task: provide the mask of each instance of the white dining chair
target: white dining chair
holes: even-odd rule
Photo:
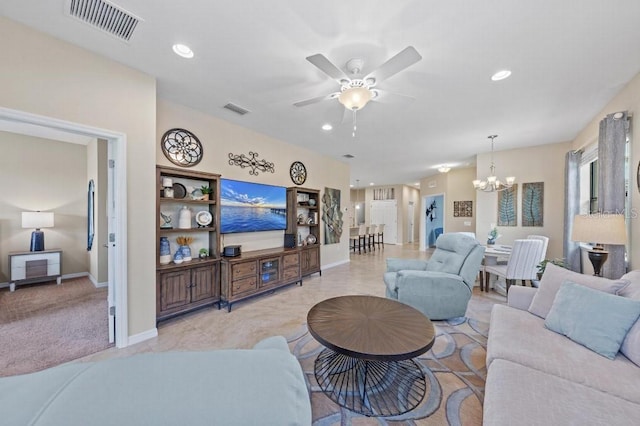
[[[374,251],[375,249],[375,238],[377,234],[377,225],[373,224],[370,224],[368,228],[368,243],[369,248],[373,248]]]
[[[534,239],[541,240],[543,243],[542,253],[541,255],[540,262],[541,262],[546,258],[546,254],[549,242],[549,238],[545,236],[539,235],[529,235],[528,234],[527,239]]]
[[[377,227],[378,246],[384,248],[384,232],[385,224],[378,224]]]
[[[485,265],[484,269],[485,275],[485,285],[489,290],[491,274],[504,278],[506,282],[506,290],[508,295],[509,288],[516,280],[520,280],[524,283],[527,280],[533,280],[537,278],[537,265],[540,261],[540,257],[543,249],[543,241],[536,239],[519,239],[514,241],[512,250],[506,265]]]
[[[365,254],[366,252],[366,248],[368,243],[368,239],[367,226],[364,224],[359,225],[359,226],[358,237],[359,235],[358,243],[360,248],[359,249],[359,253],[361,248],[364,248]]]

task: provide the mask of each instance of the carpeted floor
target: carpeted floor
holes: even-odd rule
[[[0,290],[0,377],[37,371],[91,354],[105,349],[112,345],[108,344],[107,288],[96,289],[87,278],[65,279],[60,286],[54,282],[35,285],[18,287],[14,293],[6,289]]]
[[[311,396],[314,426],[343,425],[457,425],[471,426],[482,424],[482,407],[486,369],[485,365],[488,324],[471,319],[460,319],[448,321],[433,321],[436,328],[436,340],[431,350],[418,358],[427,378],[427,394],[421,404],[415,409],[403,415],[395,417],[367,417],[342,408],[328,398],[321,390],[317,384],[314,373],[314,361],[323,347],[309,334],[305,327],[288,339],[292,353],[298,358],[304,371]]]

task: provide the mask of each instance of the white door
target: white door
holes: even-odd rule
[[[407,243],[413,243],[414,238],[414,203],[409,201],[408,205],[407,230],[408,237],[407,239]]]
[[[397,244],[398,240],[397,217],[397,200],[380,200],[371,202],[370,219],[370,224],[384,224],[384,244]]]
[[[113,191],[115,179],[113,153],[113,141],[109,140],[108,145],[107,185],[107,223],[108,227],[107,234],[107,241],[103,243],[107,247],[108,269],[108,305],[109,343],[115,343],[115,309],[116,305],[115,300],[115,270],[114,253],[115,243],[112,241],[114,233],[115,204],[114,189]]]

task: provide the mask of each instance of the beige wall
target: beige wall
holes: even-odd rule
[[[341,209],[343,213],[343,233],[339,244],[324,245],[324,230],[321,230],[321,258],[322,266],[346,262],[349,258],[349,216],[348,209],[350,201],[349,174],[349,165],[299,147],[291,145],[192,109],[164,100],[159,100],[157,106],[157,131],[158,139],[168,130],[175,127],[184,128],[194,132],[203,145],[203,160],[192,169],[220,174],[225,178],[283,186],[294,186],[289,175],[289,167],[293,161],[302,161],[306,166],[308,177],[303,187],[321,190],[321,196],[327,187],[341,190]],[[281,247],[283,243],[283,231],[240,234],[228,234],[223,236],[222,245],[241,244],[244,251],[275,247]],[[275,163],[275,173],[261,173],[257,176],[250,175],[248,169],[230,165],[228,161],[228,153],[247,155],[250,151],[259,152],[259,158]],[[172,166],[158,146],[156,153],[157,164]]]
[[[54,228],[43,228],[46,249],[60,248],[63,252],[62,260],[63,264],[62,274],[82,273],[88,271],[88,258],[86,250],[86,182],[87,166],[86,162],[87,150],[85,146],[0,131],[0,182],[4,183],[0,200],[0,276],[0,282],[8,282],[10,277],[7,254],[11,251],[30,251],[30,236],[33,229],[22,229],[21,224],[21,212],[26,211],[54,211]]]
[[[556,143],[519,149],[495,152],[494,159],[497,177],[515,176],[518,185],[517,206],[517,226],[513,227],[502,226],[497,228],[502,237],[498,240],[498,244],[512,244],[515,239],[525,238],[530,234],[546,235],[550,238],[546,258],[563,258],[564,200],[564,161],[565,155],[571,148],[571,143]],[[544,227],[522,227],[521,205],[522,184],[531,182],[544,182]],[[476,231],[478,239],[482,241],[486,238],[491,224],[497,223],[497,193],[477,192],[477,199]],[[489,172],[491,153],[477,155],[477,179],[485,179]]]
[[[129,334],[133,335],[155,328],[155,252],[147,248],[154,243],[149,238],[155,233],[155,164],[156,136],[155,132],[156,82],[152,77],[82,49],[30,29],[0,16],[0,49],[3,53],[0,63],[0,79],[2,86],[0,93],[0,106],[3,107],[124,133],[127,138],[127,163],[125,167],[128,181],[127,190],[128,266]],[[114,38],[114,48],[122,48],[123,44]]]
[[[631,149],[630,174],[631,212],[627,216],[630,223],[631,237],[629,259],[629,269],[640,269],[640,224],[637,212],[640,204],[640,194],[637,184],[637,172],[640,159],[640,131],[636,130],[640,128],[640,72],[600,111],[578,135],[573,141],[571,145],[573,149],[579,149],[591,143],[597,142],[600,121],[608,114],[620,111],[628,111],[631,116]]]

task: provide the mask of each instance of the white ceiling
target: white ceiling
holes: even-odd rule
[[[458,166],[474,163],[476,154],[491,150],[487,135],[498,134],[496,150],[567,141],[571,140],[640,69],[640,0],[519,0],[450,1],[416,0],[334,0],[312,1],[290,0],[194,0],[172,1],[114,0],[115,4],[143,19],[128,44],[65,15],[68,0],[1,0],[0,14],[145,72],[157,77],[158,96],[202,111],[293,144],[299,145],[351,164],[351,183],[412,184],[433,173],[443,163]],[[424,59],[379,84],[378,88],[415,97],[414,102],[394,103],[370,102],[358,115],[357,137],[352,139],[350,114],[342,123],[344,108],[334,99],[300,108],[293,106],[294,102],[337,91],[339,86],[304,58],[320,52],[342,69],[350,58],[362,58],[364,75],[409,45],[414,46]],[[196,52],[191,61],[176,56],[170,48],[175,42],[186,43]],[[229,101],[252,111],[241,117],[222,108]],[[506,67],[514,72],[509,79],[492,83],[491,74]],[[321,131],[321,124],[334,120],[334,131]],[[342,158],[346,153],[356,156],[350,160]]]

